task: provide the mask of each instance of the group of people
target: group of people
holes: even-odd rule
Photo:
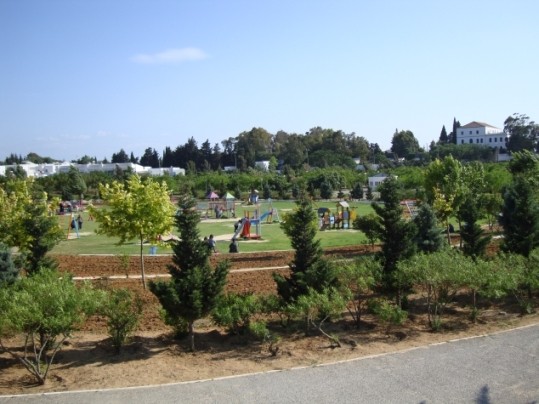
[[[82,228],[83,220],[81,215],[79,214],[76,218],[72,218],[70,226],[71,226],[71,229],[76,229],[81,230]]]
[[[216,242],[214,237],[211,233],[209,237],[204,237],[204,241],[206,244],[211,253],[216,253],[218,252],[216,248]],[[233,237],[229,246],[229,253],[235,253],[239,252],[237,239]]]

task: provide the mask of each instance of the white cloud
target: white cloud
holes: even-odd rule
[[[139,54],[132,57],[131,60],[136,63],[145,64],[175,64],[206,59],[208,56],[205,52],[197,48],[187,47],[189,48],[173,49],[169,49],[162,52],[151,54]]]

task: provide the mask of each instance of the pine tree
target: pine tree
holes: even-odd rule
[[[358,183],[355,183],[350,193],[350,194],[353,199],[362,199],[364,194],[363,189],[363,184],[360,182],[356,182]]]
[[[474,259],[474,260],[485,255],[486,249],[491,239],[491,236],[487,235],[478,223],[480,216],[479,208],[474,200],[475,199],[472,195],[464,202],[460,210],[460,217],[464,223],[461,230],[461,239],[463,243],[462,247],[464,255],[468,256]]]
[[[529,151],[514,153],[508,168],[512,175],[512,183],[505,189],[501,220],[504,230],[504,241],[502,247],[505,251],[519,254],[528,257],[533,249],[539,246],[539,194],[537,190],[539,174],[539,159]]]
[[[431,207],[427,203],[423,203],[419,208],[417,214],[413,220],[416,227],[415,243],[419,251],[426,253],[430,253],[438,251],[442,248],[444,241],[441,230],[437,225],[437,222],[435,214]]]
[[[6,244],[0,242],[0,288],[2,285],[2,283],[11,284],[18,278],[19,273],[19,269],[15,265],[12,258],[11,252],[9,248]]]
[[[227,261],[220,262],[214,270],[209,263],[209,256],[211,252],[205,242],[200,239],[198,228],[200,217],[196,210],[196,203],[194,199],[184,196],[179,200],[179,210],[176,215],[176,225],[180,233],[180,240],[173,245],[173,263],[167,268],[172,277],[171,281],[165,282],[150,282],[150,289],[158,299],[166,312],[168,317],[172,323],[177,324],[183,320],[188,324],[191,351],[195,351],[194,330],[194,322],[208,315],[215,306],[225,286],[229,266]]]
[[[287,216],[281,225],[286,235],[290,238],[292,246],[295,251],[294,260],[290,263],[291,275],[287,277],[274,273],[273,276],[276,283],[279,296],[286,302],[294,301],[301,295],[307,294],[309,288],[320,292],[331,286],[335,286],[337,281],[336,274],[331,264],[322,258],[323,251],[320,245],[320,240],[315,239],[318,230],[317,223],[317,216],[310,202],[306,199],[297,200],[297,210]]]
[[[403,209],[400,203],[400,194],[397,179],[390,177],[379,186],[380,198],[383,204],[373,203],[372,206],[379,219],[379,223],[380,227],[378,232],[382,245],[381,255],[380,256],[383,267],[383,286],[386,292],[395,296],[398,303],[400,306],[403,289],[403,285],[399,285],[395,280],[395,273],[398,262],[410,257],[414,254],[415,247],[413,241],[415,231],[413,222],[404,220],[403,215]]]
[[[439,140],[439,144],[447,144],[448,142],[448,137],[447,132],[444,124],[443,126],[440,135]]]

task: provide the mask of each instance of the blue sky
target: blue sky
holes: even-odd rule
[[[443,124],[450,131],[454,116],[464,125],[475,119],[501,128],[506,117],[518,111],[538,121],[539,67],[539,2],[532,0],[496,1],[416,1],[412,0],[332,1],[254,1],[0,0],[0,160],[12,153],[25,155],[31,152],[69,161],[86,155],[103,159],[122,149],[139,157],[148,146],[161,153],[165,145],[174,148],[193,136],[199,145],[207,139],[213,144],[258,126],[272,132],[303,133],[316,126],[353,132],[388,150],[394,130],[411,130],[424,148],[439,136]]]

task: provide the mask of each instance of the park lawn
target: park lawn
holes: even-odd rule
[[[78,238],[75,231],[69,229],[70,215],[58,216],[60,224],[65,231],[66,239],[53,249],[52,254],[115,254],[139,254],[140,250],[138,240],[130,241],[123,245],[116,245],[119,239],[96,234],[97,222],[88,220],[88,212],[82,212],[83,225]],[[240,252],[259,252],[277,250],[291,250],[290,240],[285,235],[277,222],[269,223],[263,222],[260,228],[261,240],[240,240]],[[221,252],[228,252],[228,246],[233,233],[235,219],[222,219],[220,220],[202,220],[199,227],[201,237],[213,234],[217,239],[217,249]],[[351,230],[327,230],[317,233],[323,248],[351,245],[364,244],[368,241],[362,232]],[[273,201],[271,207],[278,210],[280,220],[283,220],[287,212],[291,212],[296,206],[293,201]],[[363,215],[373,211],[369,203],[359,202],[349,204],[358,214]],[[242,218],[247,212],[252,217],[255,206],[237,206],[236,215]],[[313,208],[326,207],[334,210],[336,202],[316,202]],[[163,245],[158,246],[158,254],[172,254],[170,246]],[[270,204],[262,202],[259,207],[262,214],[269,209]],[[151,245],[146,243],[143,250],[145,254],[149,254]],[[177,230],[173,228],[173,234],[178,234]],[[255,233],[256,229],[252,228],[251,234]]]

